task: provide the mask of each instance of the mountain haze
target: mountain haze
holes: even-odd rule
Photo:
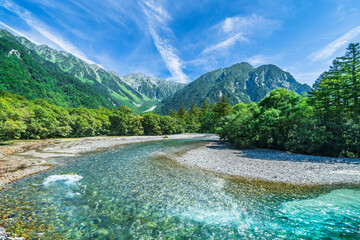
[[[218,102],[219,98],[223,95],[229,98],[232,105],[243,102],[257,102],[269,94],[273,89],[283,88],[291,90],[299,94],[303,94],[309,91],[311,87],[305,84],[301,84],[295,80],[291,74],[282,70],[278,67],[274,65],[263,65],[255,68],[248,63],[242,62],[227,68],[216,70],[203,75],[163,101],[161,109],[161,113],[167,113],[171,110],[178,110],[183,102],[185,107],[189,108],[192,102],[199,107],[205,99],[210,104],[214,104]]]

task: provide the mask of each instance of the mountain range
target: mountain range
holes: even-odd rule
[[[255,68],[247,63],[239,63],[227,68],[220,69],[204,74],[194,81],[186,85],[144,75],[140,73],[134,73],[119,77],[115,72],[106,70],[98,64],[90,64],[68,53],[56,50],[44,45],[37,45],[23,37],[17,37],[5,30],[0,30],[0,89],[23,96],[29,99],[41,98],[58,105],[66,107],[77,107],[82,106],[90,108],[96,108],[100,106],[109,107],[117,107],[126,105],[138,113],[149,111],[155,111],[166,114],[171,110],[178,110],[183,102],[188,109],[192,102],[199,107],[205,99],[209,104],[215,104],[223,94],[229,98],[232,105],[241,102],[258,102],[272,90],[278,88],[285,88],[303,94],[311,89],[308,85],[298,83],[291,74],[282,70],[274,65],[265,65]]]

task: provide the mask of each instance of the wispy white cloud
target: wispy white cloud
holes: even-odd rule
[[[161,4],[156,4],[155,1],[150,0],[148,1],[142,1],[141,3],[143,11],[146,17],[147,22],[150,34],[153,39],[155,45],[163,59],[169,71],[172,75],[171,80],[183,83],[187,83],[189,80],[188,76],[183,72],[183,64],[181,59],[176,53],[176,48],[172,45],[173,34],[171,30],[168,26],[168,21],[171,20],[171,17],[166,10],[162,8]]]
[[[215,38],[220,39],[218,43],[205,48],[202,53],[208,53],[213,52],[219,50],[223,50],[228,48],[234,45],[238,42],[245,41],[249,41],[248,36],[253,34],[259,32],[264,35],[266,32],[270,32],[277,28],[280,25],[278,21],[270,20],[258,15],[252,13],[252,15],[244,17],[237,16],[228,18],[213,27],[217,29]]]
[[[19,31],[15,29],[0,21],[0,25],[4,26],[6,28],[16,34],[25,38],[26,38],[32,42],[38,45],[40,44],[35,40],[31,38]]]
[[[254,66],[256,66],[264,64],[274,63],[275,60],[279,58],[279,56],[267,56],[262,54],[259,54],[255,55],[244,60]]]
[[[329,59],[338,49],[348,44],[353,38],[357,37],[360,33],[360,26],[357,26],[346,33],[329,44],[324,48],[318,51],[312,52],[309,56],[310,59],[314,61],[325,60]]]
[[[37,19],[27,10],[23,8],[11,1],[7,0],[0,1],[0,5],[15,14],[23,20],[32,28],[51,41],[57,45],[65,51],[70,53],[79,58],[91,64],[96,64],[87,58],[84,53],[77,48],[68,41],[60,36],[54,34],[49,31],[47,26],[43,23]]]
[[[203,53],[207,53],[212,52],[216,50],[220,50],[225,49],[235,44],[236,42],[241,41],[249,41],[243,35],[243,33],[237,33],[237,34],[228,38],[221,42],[214,45],[208,47],[203,50]]]
[[[255,15],[257,14],[253,14],[251,15],[246,17],[242,17],[238,16],[227,18],[221,23],[221,28],[224,33],[239,32],[249,32],[249,30],[254,30],[254,28],[264,27],[263,26],[263,24],[269,25],[269,23],[273,23],[273,21],[268,20],[261,16]]]

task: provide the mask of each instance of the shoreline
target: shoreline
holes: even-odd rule
[[[81,154],[108,150],[122,145],[146,142],[167,140],[184,139],[211,138],[217,138],[217,136],[213,134],[178,134],[174,135],[169,135],[165,139],[163,135],[159,136],[104,136],[77,138],[68,138],[37,140],[16,140],[12,145],[0,145],[0,191],[6,185],[22,178],[48,170],[57,165],[54,161],[54,159],[62,157],[72,157],[81,155]]]
[[[360,159],[335,158],[309,155],[295,154],[276,150],[264,149],[256,149],[246,150],[236,149],[227,143],[223,143],[219,142],[210,142],[198,148],[189,150],[182,154],[170,156],[170,159],[181,166],[197,169],[236,178],[245,178],[251,180],[269,181],[276,183],[283,183],[287,184],[308,186],[323,185],[360,185]]]

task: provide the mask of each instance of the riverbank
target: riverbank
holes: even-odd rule
[[[211,142],[199,148],[190,150],[179,156],[172,156],[173,160],[184,166],[190,167],[227,175],[277,182],[287,183],[301,185],[349,184],[360,184],[360,159],[332,158],[288,153],[279,151],[265,149],[243,150],[232,148],[230,144],[226,144],[218,142]]]
[[[279,151],[262,149],[252,150],[244,150],[234,149],[228,144],[213,141],[203,145],[202,147],[189,150],[178,155],[171,156],[171,158],[181,165],[232,176],[250,178],[269,181],[305,185],[328,184],[360,184],[360,159],[351,159],[333,158],[294,154]],[[102,136],[84,138],[17,141],[10,145],[0,145],[0,189],[7,184],[27,176],[47,170],[56,165],[55,158],[76,156],[85,153],[105,150],[126,144],[165,140],[164,136],[143,136],[117,137]],[[181,134],[177,135],[170,135],[167,139],[190,139],[203,138],[218,139],[216,135],[208,134]]]
[[[0,145],[0,189],[7,184],[20,179],[52,168],[56,163],[53,159],[60,157],[70,157],[90,152],[107,150],[121,145],[145,142],[154,141],[159,141],[167,139],[173,140],[178,139],[214,138],[217,139],[217,135],[207,134],[180,134],[176,135],[170,135],[165,138],[162,136],[134,136],[116,137],[106,136],[68,139],[55,139],[23,141],[19,140],[9,145]]]

